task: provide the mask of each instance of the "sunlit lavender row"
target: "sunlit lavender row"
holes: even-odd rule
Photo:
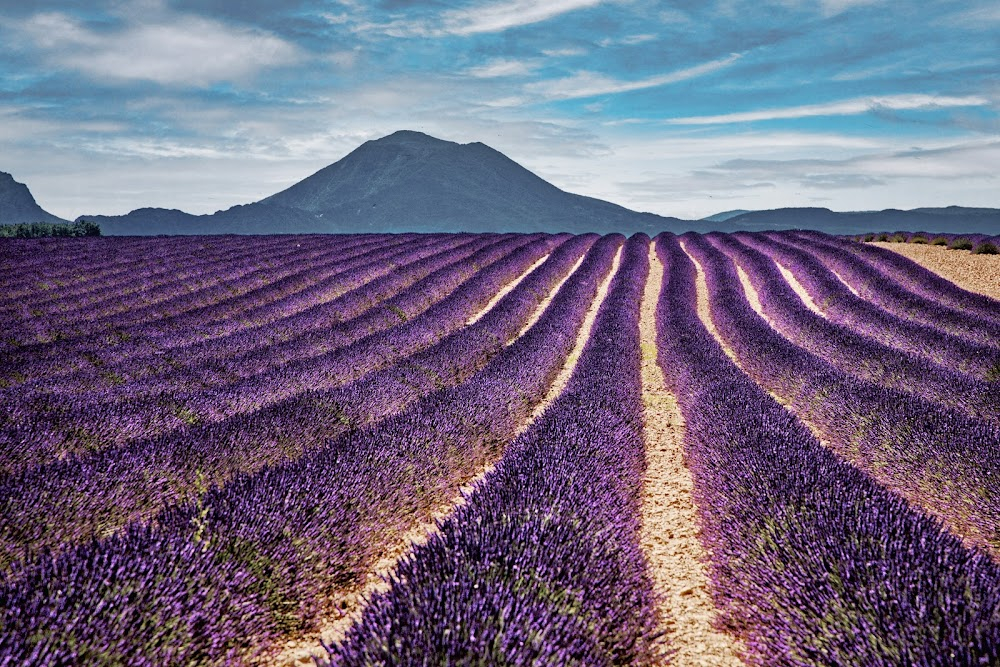
[[[671,236],[473,234],[4,240],[0,245],[0,323],[0,517],[0,665],[276,665],[291,645],[312,645],[318,660],[332,664],[670,664],[672,619],[661,612],[638,535],[648,437],[642,423],[640,346],[651,345],[685,418],[684,455],[691,472],[719,626],[740,641],[749,664],[840,665],[992,664],[1000,653],[1000,302],[963,290],[889,250],[807,231]],[[665,269],[656,316],[657,340],[640,340],[639,305],[648,278],[650,243]],[[366,598],[379,569],[403,555],[384,592]],[[427,544],[411,549],[410,539],[442,516]],[[319,638],[340,622],[344,630],[325,649]],[[572,373],[561,392],[554,384],[561,370]]]

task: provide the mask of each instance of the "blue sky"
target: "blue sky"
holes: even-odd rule
[[[489,144],[564,189],[656,213],[694,218],[729,209],[813,206],[852,210],[957,204],[1000,207],[1000,6],[994,0],[966,2],[843,0],[708,1],[600,0],[134,0],[0,0],[0,169],[27,183],[43,207],[61,216],[122,213],[141,206],[159,206],[203,213],[263,198],[337,160],[363,142],[402,129],[416,129],[449,140]]]

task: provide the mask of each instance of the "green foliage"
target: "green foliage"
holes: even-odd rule
[[[398,306],[394,304],[390,304],[388,307],[391,311],[399,317],[401,321],[405,322],[408,318],[406,313],[403,309]]]
[[[993,255],[1000,254],[1000,250],[994,243],[988,242],[982,242],[972,249],[972,254],[984,254]]]
[[[925,236],[921,235],[915,235],[910,238],[909,242],[913,244],[928,244],[928,240]]]
[[[873,240],[880,242],[886,242],[890,239],[889,238],[888,234],[884,233],[881,233],[877,235],[877,237]]]
[[[949,249],[970,250],[973,248],[972,242],[967,239],[963,238],[957,238],[951,242],[948,246]]]
[[[32,238],[55,237],[94,237],[101,236],[101,231],[98,224],[90,221],[81,220],[73,223],[47,223],[41,222],[0,225],[0,238]]]
[[[931,245],[940,246],[948,246],[948,238],[941,236],[939,236],[934,238],[930,242]]]
[[[902,234],[894,234],[886,239],[890,242],[897,243],[901,243],[906,241],[906,236]]]

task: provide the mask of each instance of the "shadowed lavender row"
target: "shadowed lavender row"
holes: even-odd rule
[[[948,333],[982,345],[993,347],[1000,351],[1000,324],[992,319],[978,316],[973,313],[953,308],[915,294],[881,273],[877,267],[855,255],[825,242],[825,236],[817,234],[780,234],[770,231],[767,236],[782,240],[810,252],[835,272],[861,296],[878,306],[900,317],[917,321],[937,328]]]
[[[67,299],[86,296],[89,292],[103,289],[133,274],[137,265],[150,264],[149,272],[167,280],[183,261],[198,267],[240,256],[249,257],[256,247],[234,237],[221,236],[208,238],[178,237],[167,239],[145,239],[133,237],[102,238],[98,239],[81,238],[72,243],[61,243],[50,239],[6,240],[0,248],[0,257],[9,273],[6,279],[8,289],[0,297],[0,311],[17,310],[22,304],[43,305],[54,299]],[[257,248],[268,253],[275,253],[290,246],[276,237],[261,243]]]
[[[266,245],[258,254],[248,249],[224,259],[209,262],[180,257],[164,267],[155,255],[137,258],[129,273],[84,294],[74,293],[48,303],[32,305],[25,323],[36,329],[35,340],[22,338],[22,352],[53,342],[84,344],[91,338],[139,324],[162,320],[230,300],[237,295],[253,291],[263,282],[273,282],[313,264],[322,271],[324,260],[334,260],[352,251],[354,243],[324,245],[314,242],[286,247],[271,253]],[[390,238],[377,245],[395,244],[395,240]]]
[[[827,318],[892,347],[921,356],[935,363],[980,379],[988,379],[1000,366],[1000,352],[994,347],[976,344],[944,332],[932,326],[897,316],[857,296],[824,265],[808,252],[761,234],[741,234],[735,235],[739,240],[764,253],[788,269],[800,283]]]
[[[228,370],[222,360],[208,360],[176,378],[179,387],[155,377],[147,381],[87,392],[85,385],[73,393],[59,395],[20,393],[8,417],[9,423],[0,434],[26,455],[16,462],[20,468],[66,453],[83,453],[204,422],[213,422],[264,408],[306,390],[336,386],[387,363],[400,355],[414,350],[408,337],[401,343],[376,337],[406,318],[423,313],[434,302],[447,296],[481,266],[488,266],[522,246],[533,243],[533,255],[516,254],[519,263],[504,263],[473,278],[471,286],[506,282],[546,251],[552,239],[522,236],[486,245],[476,253],[456,259],[378,306],[361,311],[360,316],[327,330],[319,339],[330,352],[317,353],[291,363],[281,363],[281,344],[270,347],[255,360],[246,358],[238,360],[243,373]],[[458,292],[472,310],[489,299],[488,289],[472,287]],[[435,323],[439,329],[454,330],[465,322],[458,316]],[[363,363],[353,354],[366,339],[373,352]],[[412,320],[403,325],[403,332],[413,328]]]
[[[830,236],[823,235],[819,237],[824,243],[851,253],[878,267],[881,273],[896,283],[917,294],[945,305],[989,319],[1000,325],[1000,302],[988,296],[965,290],[932,271],[897,253],[885,248],[850,241]]]
[[[155,529],[131,528],[124,534],[90,544],[34,565],[1,591],[3,633],[0,637],[0,661],[22,662],[30,657],[53,663],[155,665],[222,664],[233,654],[244,656],[275,648],[281,635],[314,629],[324,614],[332,613],[403,530],[425,519],[483,465],[495,459],[545,393],[570,351],[601,277],[609,270],[619,238],[609,237],[595,246],[592,256],[557,294],[537,324],[463,384],[431,394],[374,428],[351,432],[301,459],[239,479],[161,517]]]
[[[230,277],[238,281],[263,260],[253,257],[192,275],[204,288],[183,288],[183,295],[144,308],[126,292],[114,298],[124,304],[127,314],[114,315],[92,324],[97,333],[22,347],[11,355],[11,363],[23,358],[30,361],[34,370],[22,368],[22,374],[42,380],[55,374],[83,373],[95,366],[102,368],[119,360],[130,365],[125,369],[141,376],[146,367],[131,360],[163,365],[160,355],[171,354],[184,361],[188,349],[241,332],[249,333],[275,319],[290,318],[304,309],[325,306],[340,292],[358,288],[390,272],[397,257],[412,261],[434,255],[447,257],[461,246],[472,245],[470,252],[484,245],[484,239],[463,240],[456,238],[448,242],[397,248],[393,245],[340,253],[312,249],[301,262],[293,263],[301,275],[320,277],[318,289],[306,290],[304,303],[293,294],[283,295],[281,289],[269,290],[258,282],[269,274],[259,275],[252,289],[242,286],[238,290],[220,292],[207,287]],[[239,318],[224,316],[234,312],[231,305],[234,301],[242,307]],[[418,277],[424,276],[442,265],[438,264]],[[137,269],[136,278],[143,279],[143,272]],[[323,260],[310,259],[314,254]]]
[[[1000,426],[1000,384],[975,379],[936,365],[919,356],[893,349],[855,332],[849,328],[827,320],[809,310],[784,279],[776,266],[766,255],[744,245],[732,235],[710,234],[706,238],[733,259],[746,273],[759,298],[764,314],[786,338],[847,374],[886,387],[909,393],[987,421]]]
[[[892,666],[993,664],[1000,660],[1000,570],[983,554],[971,551],[925,516],[820,445],[807,429],[736,367],[699,320],[696,310],[695,268],[672,235],[656,238],[666,272],[657,315],[660,364],[678,399],[686,422],[685,449],[692,469],[705,542],[712,556],[710,566],[715,599],[727,628],[744,641],[751,664]],[[753,330],[740,334],[747,339],[756,335]]]
[[[910,395],[849,376],[822,359],[793,344],[770,327],[749,305],[731,260],[698,235],[684,235],[685,246],[704,268],[709,292],[711,317],[719,332],[748,376],[789,403],[798,415],[809,422],[837,452],[942,521],[958,535],[1000,557],[1000,483],[995,471],[1000,470],[1000,427]]]
[[[167,504],[185,501],[201,491],[199,483],[220,484],[235,475],[295,458],[352,429],[385,418],[432,391],[457,384],[479,369],[517,335],[544,296],[594,242],[593,236],[578,236],[556,248],[548,260],[474,325],[462,328],[419,353],[335,390],[313,390],[264,410],[216,423],[193,426],[180,432],[25,471],[0,482],[0,508],[11,520],[0,528],[0,565],[28,558],[42,550],[86,539],[92,534],[106,536],[128,524],[155,516]],[[489,281],[490,269],[483,270],[463,294],[456,294],[409,324],[411,349],[453,321],[464,323],[470,312],[469,301],[478,293],[478,301],[496,292],[496,281]],[[590,285],[616,243],[613,238],[602,242],[570,279],[569,291],[578,292],[577,284]],[[383,346],[384,359],[402,353],[404,340],[397,336],[380,338],[399,347]],[[524,264],[537,252],[525,247],[519,262]],[[347,356],[343,363],[353,367],[356,359]],[[547,243],[541,238],[531,245]]]
[[[621,266],[597,318],[592,335],[564,392],[509,449],[495,470],[477,484],[464,506],[426,543],[400,564],[389,591],[376,597],[343,642],[328,651],[331,666],[387,664],[404,665],[656,665],[656,613],[644,556],[638,542],[640,493],[645,465],[642,431],[638,313],[648,267],[648,236],[635,236],[626,245]]]

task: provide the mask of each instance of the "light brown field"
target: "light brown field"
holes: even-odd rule
[[[950,250],[944,247],[921,244],[877,242],[870,244],[889,249],[918,263],[964,289],[986,295],[1000,300],[1000,255],[973,255],[969,250]]]

